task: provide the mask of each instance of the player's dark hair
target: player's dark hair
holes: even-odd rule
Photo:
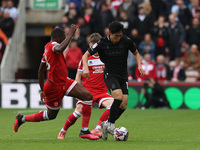
[[[59,28],[57,28],[53,29],[53,31],[51,33],[51,39],[55,39],[57,37],[65,35],[65,33],[63,29]]]
[[[90,35],[89,40],[90,43],[95,43],[99,41],[102,37],[99,33],[94,33]]]
[[[124,28],[122,24],[121,23],[117,21],[114,21],[110,23],[108,27],[109,31],[112,33],[116,33],[122,31],[123,33],[123,28]]]

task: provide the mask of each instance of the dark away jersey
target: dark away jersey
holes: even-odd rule
[[[88,49],[89,53],[92,55],[98,52],[101,60],[105,65],[104,75],[106,73],[107,73],[113,76],[115,76],[123,78],[127,78],[128,75],[127,70],[127,61],[128,53],[129,49],[133,54],[136,50],[136,47],[132,40],[124,35],[123,35],[119,42],[115,44],[113,44],[110,40],[109,36],[103,38]]]

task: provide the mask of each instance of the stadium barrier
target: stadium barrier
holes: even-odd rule
[[[41,108],[45,108],[45,105],[40,103],[40,97],[39,92],[40,88],[38,83],[2,83],[0,87],[0,107],[3,108]],[[199,87],[200,83],[173,83],[169,82],[167,83],[161,83],[163,86],[169,102],[172,109],[186,108],[193,109],[199,109],[200,107],[200,91]],[[134,108],[138,106],[143,100],[143,94],[139,92],[143,86],[143,83],[133,82],[129,82],[129,98],[127,108]],[[76,99],[75,99],[71,97],[64,97],[62,104],[62,108],[67,109],[69,109],[75,107],[76,103]],[[95,108],[99,105],[94,105]]]

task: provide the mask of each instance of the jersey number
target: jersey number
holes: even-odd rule
[[[47,60],[47,56],[45,54],[44,58],[46,62],[47,70],[50,70],[50,65]]]

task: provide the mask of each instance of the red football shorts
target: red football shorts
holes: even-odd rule
[[[60,109],[62,100],[64,96],[64,95],[68,95],[73,88],[74,88],[77,83],[77,82],[69,78],[67,78],[67,81],[65,85],[53,85],[55,84],[48,80],[47,80],[44,85],[43,89],[46,97],[46,107],[52,110],[56,110]]]
[[[84,101],[78,100],[77,104],[75,105],[79,104],[83,104],[82,103],[90,105],[94,105],[95,102],[99,104],[99,108],[101,109],[104,108],[102,105],[103,102],[111,99],[114,99],[112,96],[107,93],[95,94],[92,93],[93,97],[93,101],[92,104],[89,104],[88,101]]]

